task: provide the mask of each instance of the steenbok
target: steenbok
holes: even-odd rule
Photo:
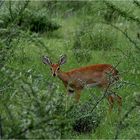
[[[49,65],[52,73],[52,76],[56,77],[57,76],[63,83],[66,88],[68,93],[72,93],[75,92],[76,94],[76,101],[78,102],[80,98],[81,93],[80,95],[82,89],[85,87],[99,87],[105,90],[108,88],[108,93],[110,93],[107,97],[108,100],[110,105],[110,111],[112,110],[114,103],[115,99],[116,100],[119,106],[119,111],[121,108],[121,103],[122,105],[121,97],[116,94],[115,93],[110,91],[108,87],[109,87],[110,84],[112,84],[119,79],[118,69],[117,71],[112,65],[108,64],[97,64],[84,67],[82,67],[70,70],[71,71],[65,72],[61,71],[60,66],[66,63],[66,55],[62,55],[59,60],[58,63],[52,63],[48,56],[44,56],[43,59],[43,61],[44,63]]]

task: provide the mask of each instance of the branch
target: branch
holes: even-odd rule
[[[27,93],[30,98],[32,97],[30,96],[32,95],[35,102],[37,106],[41,109],[42,107],[41,108],[41,103],[39,102],[37,98],[36,93],[33,88],[31,83],[30,83],[23,78],[21,78],[22,82],[27,85],[28,85],[28,86],[30,90],[31,91],[26,90],[23,86],[21,88]],[[31,93],[31,95],[29,94]]]
[[[129,41],[131,43],[135,46],[135,48],[139,50],[140,52],[140,46],[138,45],[137,44],[133,39],[131,39],[127,33],[118,27],[110,23],[102,22],[103,23],[109,25],[122,33]]]
[[[12,21],[14,20],[12,8],[12,1],[9,1],[9,10]]]
[[[113,4],[108,1],[105,0],[104,2],[107,6],[109,8],[115,11],[120,15],[128,20],[135,22],[139,24],[140,24],[140,19],[136,17],[134,17],[134,16],[129,14],[125,11],[117,7]]]
[[[11,25],[15,26],[15,25],[19,24],[16,22],[19,22],[23,15],[23,13],[27,7],[30,1],[31,0],[26,0],[23,6],[20,10],[17,15],[14,19],[14,20]],[[11,10],[12,12],[12,8],[11,6]],[[10,10],[10,9],[9,8],[9,10]]]
[[[24,5],[20,10],[17,17],[17,21],[20,22],[21,17],[22,19],[23,13],[27,7],[30,1],[31,0],[26,0]]]

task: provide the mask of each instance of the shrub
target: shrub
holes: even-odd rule
[[[26,13],[23,18],[21,23],[21,27],[24,28],[28,29],[34,32],[43,32],[52,31],[56,30],[60,28],[60,25],[56,24],[55,22],[51,21],[47,15],[47,13],[45,9],[41,9],[43,10],[34,11],[36,10],[32,11],[34,10],[26,10]]]
[[[100,122],[100,120],[97,115],[96,112],[93,116],[93,114],[89,116],[82,118],[79,119],[74,122],[73,126],[73,130],[79,133],[90,133],[91,131],[95,131],[98,126]]]
[[[8,25],[14,24],[20,27],[24,30],[28,30],[28,29],[33,32],[45,32],[57,30],[59,27],[60,29],[60,25],[53,21],[51,19],[48,14],[47,10],[44,8],[40,9],[36,9],[32,7],[29,7],[27,2],[13,2],[9,4],[11,4],[9,9],[3,8],[0,15],[1,21],[0,23],[2,28],[7,28]],[[5,4],[8,5],[8,3]],[[22,8],[19,8],[20,7]]]
[[[95,99],[93,98],[95,97],[91,97],[89,100],[83,103],[78,105],[79,106],[74,106],[72,110],[68,113],[68,117],[72,119],[73,119],[72,124],[72,128],[73,132],[82,133],[86,133],[95,132],[97,127],[99,126],[102,116],[100,113],[102,112],[99,109],[97,112],[97,108],[94,108],[96,103]]]

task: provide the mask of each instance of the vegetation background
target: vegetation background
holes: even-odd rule
[[[67,139],[88,139],[140,139],[140,107],[140,20],[140,2],[136,0],[126,1],[99,1],[61,1],[57,0],[49,1],[7,1],[1,0],[0,3],[0,138],[7,139],[11,138],[20,139],[25,138]],[[116,106],[111,114],[108,114],[108,104],[98,89],[94,88],[90,89],[85,89],[82,93],[80,103],[76,104],[73,101],[73,97],[67,97],[65,90],[61,81],[57,78],[51,77],[51,73],[48,66],[42,64],[42,56],[47,55],[56,63],[61,54],[66,54],[68,58],[67,63],[62,68],[65,72],[73,68],[92,64],[103,63],[109,63],[117,67],[122,78],[114,90],[122,97],[123,101],[122,112],[118,114]]]

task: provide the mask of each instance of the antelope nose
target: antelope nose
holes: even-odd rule
[[[54,78],[56,75],[54,72],[53,74]]]

